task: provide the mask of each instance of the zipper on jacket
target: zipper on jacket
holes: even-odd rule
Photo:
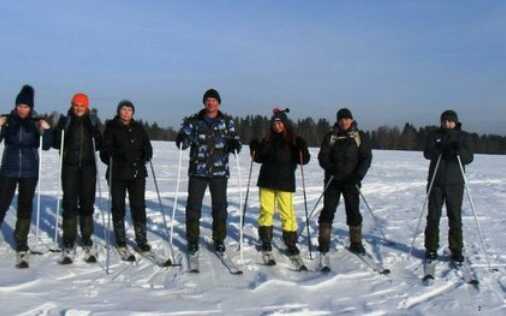
[[[21,125],[19,131],[18,136],[18,140],[20,145],[19,152],[19,166],[18,177],[21,178],[22,172],[22,147],[21,145],[23,137],[22,135],[23,131],[23,127]]]
[[[83,152],[84,134],[84,128],[82,123],[81,121],[80,132],[80,141],[79,158],[79,168],[83,167],[82,166],[82,158]]]

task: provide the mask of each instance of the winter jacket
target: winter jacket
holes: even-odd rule
[[[13,111],[7,118],[6,124],[2,128],[0,135],[0,142],[2,139],[5,143],[0,170],[0,174],[5,177],[28,178],[38,178],[38,169],[39,159],[38,150],[40,143],[40,133],[35,124],[36,122],[33,118],[33,114],[26,119],[22,119]],[[52,142],[52,131],[46,130],[43,134],[43,150],[48,150]]]
[[[210,177],[228,177],[230,173],[229,170],[229,154],[234,151],[228,146],[232,142],[239,143],[239,137],[237,134],[234,122],[231,117],[220,112],[216,118],[212,119],[207,118],[204,109],[198,113],[188,118],[184,119],[178,138],[181,139],[182,149],[190,148],[190,157],[189,176]]]
[[[150,140],[143,126],[133,120],[127,125],[123,124],[119,117],[116,117],[112,120],[106,122],[106,127],[104,132],[102,149],[100,155],[102,161],[108,165],[110,157],[112,157],[113,168],[112,173],[113,179],[124,180],[130,180],[142,177],[147,177],[147,172],[145,164],[152,159],[153,151]]]
[[[348,184],[359,184],[365,176],[371,164],[372,158],[372,154],[371,149],[363,132],[358,130],[357,125],[354,121],[352,127],[345,131],[340,129],[337,122],[330,133],[327,134],[322,142],[318,158],[320,166],[324,169],[326,178],[333,176],[335,181]]]
[[[262,164],[260,170],[257,184],[259,187],[288,192],[295,192],[295,171],[300,161],[300,153],[302,150],[302,163],[307,164],[310,159],[310,155],[307,146],[304,146],[301,151],[294,145],[286,142],[282,135],[275,134],[271,139],[264,139],[254,150],[254,161]]]
[[[434,186],[455,185],[463,185],[464,181],[457,158],[457,153],[451,144],[458,144],[458,153],[461,159],[464,169],[467,164],[472,162],[474,157],[470,142],[470,138],[466,132],[461,130],[461,124],[458,123],[456,128],[451,130],[440,128],[429,134],[424,151],[424,157],[430,160],[428,179],[430,184],[438,158],[441,154],[441,159],[436,176]]]
[[[53,147],[57,149],[61,148],[61,139],[62,131],[64,131],[64,141],[63,164],[65,166],[82,167],[95,166],[95,160],[94,145],[96,150],[100,150],[102,145],[102,136],[98,128],[98,118],[93,114],[86,114],[81,117],[77,117],[70,110],[68,116],[60,118],[54,133],[54,142]]]

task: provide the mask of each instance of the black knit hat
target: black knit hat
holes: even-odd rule
[[[440,121],[442,122],[448,120],[446,121],[451,121],[457,123],[459,123],[458,116],[456,112],[452,110],[446,110],[441,114]]]
[[[34,90],[31,86],[27,85],[24,85],[19,93],[16,98],[15,105],[24,104],[28,106],[33,109],[34,105]]]
[[[337,113],[337,119],[338,121],[344,118],[354,119],[353,118],[351,111],[347,108],[341,108]]]
[[[291,110],[287,109],[289,108],[281,109],[277,107],[273,109],[273,114],[271,118],[271,126],[274,122],[279,121],[280,121],[287,127],[289,126],[290,122],[288,118],[287,114]]]
[[[217,99],[219,104],[221,104],[221,98],[217,90],[213,89],[208,89],[203,96],[203,103],[205,104],[208,97],[209,99],[209,97]]]
[[[131,101],[127,100],[123,100],[119,102],[117,108],[117,113],[119,116],[120,109],[123,107],[127,107],[132,108],[132,109],[135,114],[135,107],[133,103]]]

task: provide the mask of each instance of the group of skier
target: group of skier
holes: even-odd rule
[[[108,165],[106,177],[110,188],[112,221],[117,251],[123,260],[132,261],[136,258],[128,249],[125,231],[125,199],[128,192],[137,251],[143,253],[152,251],[146,233],[145,181],[148,174],[145,166],[152,159],[153,151],[148,135],[142,126],[134,120],[135,108],[132,102],[125,100],[118,104],[116,116],[107,122],[103,133],[99,130],[98,118],[90,109],[89,98],[83,93],[74,94],[68,114],[50,123],[34,114],[34,90],[26,85],[17,96],[14,109],[10,114],[0,117],[1,137],[5,144],[0,171],[0,226],[3,221],[18,186],[17,220],[14,234],[18,267],[28,267],[28,249],[27,239],[31,223],[32,203],[39,176],[39,148],[47,150],[52,147],[60,150],[63,219],[62,256],[60,263],[68,264],[74,261],[78,224],[86,261],[95,263],[97,254],[92,242],[94,221],[93,217],[97,182],[98,152],[102,162]],[[190,148],[188,194],[186,205],[186,235],[188,259],[191,271],[198,272],[198,259],[202,205],[205,192],[209,186],[212,203],[212,233],[213,249],[220,257],[225,258],[225,239],[227,235],[227,184],[229,176],[229,154],[239,154],[242,147],[233,118],[221,112],[221,97],[215,89],[209,89],[203,97],[204,108],[197,113],[184,119],[176,140],[179,150]],[[285,253],[300,270],[305,269],[297,244],[298,236],[297,218],[293,200],[296,189],[296,170],[311,161],[306,141],[296,133],[288,117],[289,109],[274,108],[267,137],[252,140],[249,145],[251,160],[261,165],[258,180],[260,208],[258,219],[259,250],[266,265],[277,264],[272,252],[273,228],[273,215],[278,210],[281,218],[282,238],[286,247]],[[318,245],[321,271],[330,271],[329,256],[334,216],[342,194],[344,200],[350,243],[348,249],[360,257],[367,253],[362,242],[362,217],[360,211],[361,184],[371,165],[372,157],[371,147],[349,109],[343,108],[337,112],[336,123],[323,139],[318,156],[319,165],[324,169],[323,207],[319,216]],[[439,228],[442,206],[446,203],[449,221],[449,245],[452,260],[458,263],[464,261],[461,213],[464,189],[464,166],[472,162],[473,154],[468,135],[461,128],[456,112],[449,110],[440,115],[440,127],[428,136],[424,153],[430,164],[427,190],[429,205],[425,235],[426,262],[436,260],[439,246]]]

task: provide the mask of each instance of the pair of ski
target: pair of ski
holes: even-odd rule
[[[68,265],[73,263],[74,262],[75,252],[74,254],[70,254],[63,252],[62,258],[58,261],[59,264],[64,265]],[[97,255],[95,251],[90,251],[85,254],[84,261],[87,263],[92,264],[97,262]]]
[[[479,291],[479,280],[475,271],[472,269],[470,261],[466,257],[463,262],[458,262],[451,260],[450,263],[451,268],[455,270],[460,277],[462,278],[464,282],[472,286]],[[438,260],[434,260],[426,259],[423,264],[424,274],[422,281],[424,285],[428,286],[432,285],[435,279],[435,275],[436,265]]]
[[[243,271],[233,262],[226,252],[218,251],[212,251],[217,256],[219,260],[231,275],[242,275]],[[196,273],[194,274],[200,273],[199,262],[199,253],[197,250],[196,252],[188,254],[188,269],[190,273]]]
[[[155,265],[161,268],[164,268],[173,266],[177,266],[178,264],[173,263],[171,259],[166,259],[159,256],[152,250],[146,251],[142,251],[134,246],[134,249],[141,257],[146,259],[151,262]],[[133,253],[131,253],[126,247],[121,249],[117,248],[116,249],[122,261],[133,263],[137,261],[137,259]]]
[[[346,247],[347,253],[351,254],[356,257],[366,266],[371,270],[377,273],[382,275],[386,275],[390,274],[391,270],[384,267],[382,263],[375,259],[371,254],[367,252],[363,253],[357,253],[352,251]],[[328,254],[323,256],[327,256],[322,262],[320,267],[320,271],[324,273],[328,273],[331,271],[330,264],[330,260],[328,260]]]
[[[291,255],[285,254],[285,255],[289,260],[295,271],[299,272],[303,272],[308,271],[308,269],[304,262],[299,254],[295,255]],[[272,251],[262,251],[262,260],[264,265],[269,266],[273,266],[277,264],[277,263]]]

